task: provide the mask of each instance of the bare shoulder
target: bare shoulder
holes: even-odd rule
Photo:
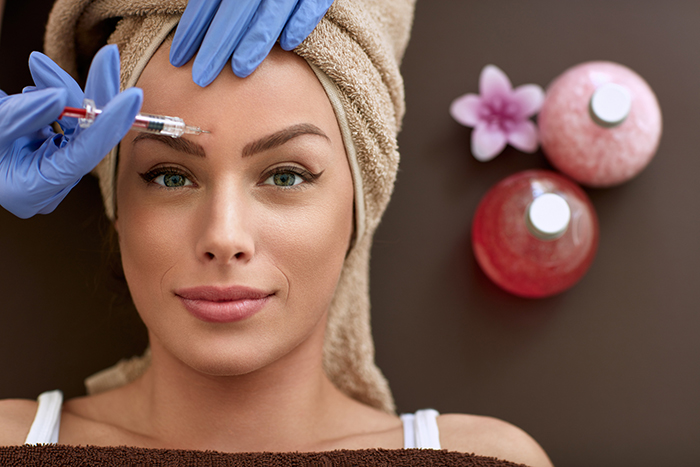
[[[494,457],[512,462],[524,464],[533,467],[551,467],[552,463],[544,451],[535,440],[520,428],[496,418],[461,414],[445,414],[438,417],[441,445],[442,449],[472,453],[483,456]]]
[[[19,445],[24,444],[36,414],[38,404],[35,400],[15,399],[7,399],[5,400],[0,400],[0,446]]]

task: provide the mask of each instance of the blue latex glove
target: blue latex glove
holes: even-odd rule
[[[198,50],[193,69],[193,80],[201,87],[207,86],[215,79],[231,56],[233,72],[240,77],[249,76],[265,58],[279,37],[281,47],[286,50],[293,50],[311,33],[331,5],[334,0],[190,0],[178,26],[171,46],[170,60],[173,65],[178,67],[188,63]]]
[[[22,94],[7,96],[3,91],[0,97],[0,205],[17,216],[25,219],[38,213],[45,214],[52,212],[68,193],[128,132],[142,104],[142,90],[134,88],[119,93],[120,66],[118,48],[113,45],[102,48],[92,62],[84,95],[77,83],[63,70],[45,55],[35,52],[30,56],[29,67],[36,86],[25,88]],[[65,134],[56,134],[50,125],[56,121],[65,106],[82,107],[85,96],[95,101],[97,107],[103,109],[102,113],[88,129],[79,128],[77,119],[65,118],[58,122]]]

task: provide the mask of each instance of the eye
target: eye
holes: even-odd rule
[[[267,184],[283,187],[289,187],[297,185],[303,182],[302,176],[294,173],[278,173],[270,176],[264,183]]]
[[[166,187],[173,188],[182,187],[192,185],[191,181],[181,174],[173,173],[168,173],[157,176],[153,180],[153,182]]]
[[[161,168],[157,168],[146,173],[140,175],[146,182],[155,184],[164,188],[180,188],[194,185],[192,181],[183,173],[179,169],[166,167]]]
[[[272,170],[262,184],[285,188],[291,188],[306,182],[307,183],[313,182],[321,174],[313,174],[300,168],[294,167],[280,167]]]

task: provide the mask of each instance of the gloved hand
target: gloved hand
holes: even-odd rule
[[[35,52],[30,56],[29,63],[31,74],[36,86],[25,88],[22,94],[8,96],[3,91],[0,97],[0,205],[17,216],[25,219],[38,213],[45,214],[52,212],[74,186],[99,163],[130,129],[141,107],[143,97],[141,89],[131,88],[119,94],[120,65],[118,49],[113,45],[101,49],[92,62],[84,95],[77,83],[63,70],[45,55]],[[65,134],[56,134],[49,124],[56,121],[65,106],[82,107],[85,96],[95,101],[97,107],[104,110],[89,128],[80,128],[76,118],[64,118],[58,122]]]
[[[231,56],[233,72],[240,77],[245,77],[252,73],[268,54],[279,37],[281,47],[286,50],[293,50],[311,33],[331,5],[334,0],[190,0],[179,23],[171,46],[170,60],[173,65],[178,67],[187,63],[199,48],[193,69],[193,80],[201,87],[207,86],[216,78]]]

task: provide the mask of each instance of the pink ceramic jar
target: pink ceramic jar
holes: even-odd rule
[[[503,289],[518,296],[536,298],[557,294],[571,287],[586,273],[594,258],[597,249],[599,232],[597,217],[589,198],[578,185],[563,176],[551,171],[529,170],[512,175],[495,185],[481,200],[473,220],[472,229],[472,245],[477,261],[488,277]]]
[[[616,63],[599,61],[584,63],[571,68],[555,79],[547,89],[544,102],[538,118],[542,149],[554,167],[581,183],[593,187],[607,187],[622,183],[634,177],[646,167],[657,151],[662,129],[662,120],[658,101],[648,84],[632,70]]]

